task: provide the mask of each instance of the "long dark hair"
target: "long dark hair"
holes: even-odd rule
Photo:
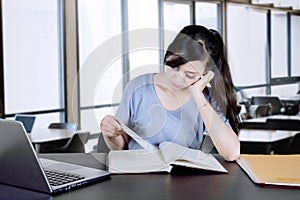
[[[233,83],[223,41],[221,35],[215,30],[205,28],[204,26],[196,25],[191,25],[184,27],[169,46],[166,52],[164,62],[165,65],[175,68],[188,62],[197,60],[202,61],[206,64],[206,72],[209,70],[214,72],[215,76],[210,83],[212,85],[211,89],[205,88],[203,93],[210,97],[216,103],[213,106],[217,111],[225,113],[234,132],[238,133],[238,122],[236,114],[237,104],[235,92]]]

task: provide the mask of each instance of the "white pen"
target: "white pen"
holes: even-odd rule
[[[210,89],[211,85],[208,81],[207,86],[208,87],[209,87]],[[202,79],[204,76],[202,74],[200,78]]]

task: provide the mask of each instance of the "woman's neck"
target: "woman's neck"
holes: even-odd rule
[[[187,88],[178,89],[172,88],[168,81],[165,77],[163,73],[158,73],[160,74],[155,74],[153,78],[155,91],[158,98],[160,102],[167,110],[171,111],[175,110],[179,108],[186,103],[191,99],[190,93],[189,93]]]

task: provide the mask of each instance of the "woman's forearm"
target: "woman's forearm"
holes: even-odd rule
[[[239,157],[240,151],[240,143],[238,138],[234,131],[229,127],[225,124],[225,123],[218,115],[207,100],[206,99],[205,97],[202,93],[198,95],[193,97],[195,100],[199,111],[201,116],[208,131],[208,133],[212,140],[219,153],[224,157],[224,159],[231,161],[236,159]]]

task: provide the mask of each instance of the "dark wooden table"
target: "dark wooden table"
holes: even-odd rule
[[[136,199],[140,200],[155,199],[153,200],[169,199],[194,199],[217,200],[225,200],[229,199],[236,200],[300,200],[300,187],[267,186],[254,184],[235,162],[226,162],[220,156],[216,155],[217,158],[229,172],[229,174],[213,173],[208,173],[205,171],[197,171],[197,173],[185,172],[180,171],[174,174],[142,174],[120,175],[113,175],[108,179],[101,182],[80,188],[64,193],[53,196],[37,192],[0,184],[0,200],[13,199],[28,199],[32,200],[39,199],[55,200],[59,199],[68,200],[66,199],[75,200],[103,200],[125,199],[132,200]],[[105,154],[46,154],[39,157],[49,158],[102,169],[105,168]]]

